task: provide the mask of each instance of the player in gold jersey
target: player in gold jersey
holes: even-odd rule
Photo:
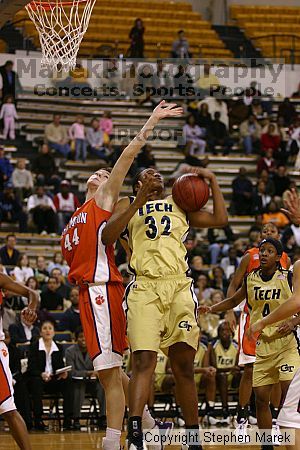
[[[227,223],[227,213],[222,194],[214,174],[206,169],[196,168],[193,172],[209,180],[212,193],[214,209],[212,213],[201,211],[187,214],[178,207],[171,196],[165,197],[163,178],[155,169],[147,169],[141,172],[134,182],[134,194],[143,188],[143,184],[148,177],[155,177],[160,186],[156,193],[150,197],[144,206],[138,207],[134,198],[121,199],[117,205],[114,213],[103,230],[102,239],[105,244],[114,242],[121,236],[126,239],[128,252],[130,256],[130,266],[136,277],[127,290],[127,331],[133,355],[132,360],[132,376],[130,380],[128,438],[130,450],[143,448],[143,437],[141,427],[141,414],[149,396],[149,389],[155,368],[159,348],[169,355],[171,367],[176,381],[176,389],[187,429],[198,429],[198,401],[193,368],[195,353],[198,347],[199,331],[196,320],[197,302],[193,289],[192,281],[186,274],[188,270],[184,241],[190,226],[198,228],[221,227]],[[201,449],[200,444],[194,448]]]
[[[295,334],[287,329],[285,321],[272,326],[267,326],[257,339],[256,354],[256,360],[254,364],[253,385],[255,391],[257,410],[258,428],[272,430],[272,418],[269,404],[272,385],[280,382],[284,396],[293,377],[300,364],[297,339]],[[260,268],[247,275],[241,288],[231,297],[209,308],[201,307],[201,312],[221,312],[237,306],[245,297],[250,311],[250,324],[268,315],[280,305],[285,303],[291,295],[292,289],[292,272],[282,269],[279,263],[282,252],[281,242],[268,237],[261,242],[259,248]],[[299,323],[299,318],[289,318],[295,326]],[[264,448],[274,448],[265,446]]]

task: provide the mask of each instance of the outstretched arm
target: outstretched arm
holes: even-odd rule
[[[300,309],[300,261],[298,261],[294,264],[293,277],[293,293],[288,301],[282,304],[271,313],[262,319],[253,324],[250,328],[250,335],[254,335],[255,333],[260,332],[267,326],[283,320],[289,318],[295,314],[299,313]]]
[[[33,290],[22,284],[15,281],[7,275],[0,273],[0,289],[3,289],[18,295],[20,295],[29,299],[29,303],[28,308],[26,308],[22,311],[22,315],[30,322],[34,322],[36,319],[36,315],[35,311],[38,305],[39,300],[39,296],[38,292]]]
[[[170,117],[177,117],[183,115],[183,109],[180,107],[176,107],[176,103],[167,103],[163,100],[154,110],[146,123],[142,129],[124,150],[115,165],[111,173],[109,178],[104,185],[100,186],[95,195],[95,200],[98,206],[108,211],[112,211],[113,208],[118,199],[121,188],[127,173],[136,156],[139,152],[146,142],[150,134],[159,121],[159,120]]]
[[[188,172],[194,173],[208,180],[212,191],[213,203],[213,213],[205,211],[200,211],[189,213],[188,216],[191,227],[200,228],[221,227],[225,227],[228,222],[228,216],[224,200],[223,195],[219,186],[215,175],[210,170],[196,167],[198,168],[193,168]]]
[[[242,286],[232,297],[231,297],[224,300],[210,307],[208,306],[200,306],[199,309],[200,314],[203,313],[217,313],[226,311],[230,309],[232,309],[240,304],[242,300],[246,297],[246,288],[244,282]]]

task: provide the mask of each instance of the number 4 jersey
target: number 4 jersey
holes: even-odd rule
[[[109,281],[118,282],[122,282],[122,278],[115,264],[113,245],[105,246],[102,242],[101,238],[103,230],[112,213],[104,210],[98,207],[94,199],[91,199],[83,204],[73,215],[62,234],[61,241],[61,245],[62,253],[70,268],[68,278],[71,283],[81,285],[87,283],[105,283]]]
[[[127,228],[120,238],[126,240],[131,252],[130,267],[133,272],[138,276],[145,276],[151,278],[158,278],[173,275],[180,275],[184,274],[188,271],[188,267],[186,259],[186,249],[184,243],[189,227],[186,215],[176,204],[171,196],[166,197],[168,198],[148,202],[136,212],[129,222]],[[129,199],[133,202],[133,196]]]
[[[257,269],[247,275],[245,279],[246,293],[246,299],[250,314],[250,324],[251,324],[261,319],[273,311],[280,305],[288,300],[292,294],[292,272],[285,270],[277,270],[271,278],[272,279],[263,279],[260,269]],[[261,332],[261,338],[268,340],[272,340],[282,336],[278,332],[278,323],[267,327]]]

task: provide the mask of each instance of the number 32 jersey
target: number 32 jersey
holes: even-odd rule
[[[98,207],[94,199],[91,199],[83,204],[73,215],[62,234],[61,241],[61,247],[62,253],[70,268],[68,279],[72,284],[97,283],[105,283],[109,281],[116,282],[122,282],[122,278],[115,264],[114,249],[114,245],[105,246],[101,239],[103,230],[112,213],[104,210]]]
[[[189,228],[186,213],[178,207],[171,196],[166,197],[168,198],[148,202],[136,212],[129,222],[121,238],[126,240],[131,252],[130,265],[131,270],[138,276],[145,276],[151,278],[158,278],[175,275],[183,275],[188,271],[188,267],[186,259],[186,249],[184,243]]]
[[[292,272],[287,270],[277,270],[271,279],[267,280],[263,280],[260,269],[257,269],[246,276],[245,280],[246,292],[246,300],[250,313],[250,325],[266,316],[276,309],[280,305],[288,300],[292,294]],[[278,323],[265,327],[260,336],[268,341],[283,336],[278,333]]]

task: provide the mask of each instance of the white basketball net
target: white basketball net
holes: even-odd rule
[[[36,0],[26,5],[26,9],[31,19],[38,30],[43,57],[42,58],[42,66],[50,67],[53,71],[69,71],[74,69],[76,65],[76,59],[82,39],[87,30],[93,8],[95,4],[96,0],[77,0],[63,1],[59,0],[45,1]]]

